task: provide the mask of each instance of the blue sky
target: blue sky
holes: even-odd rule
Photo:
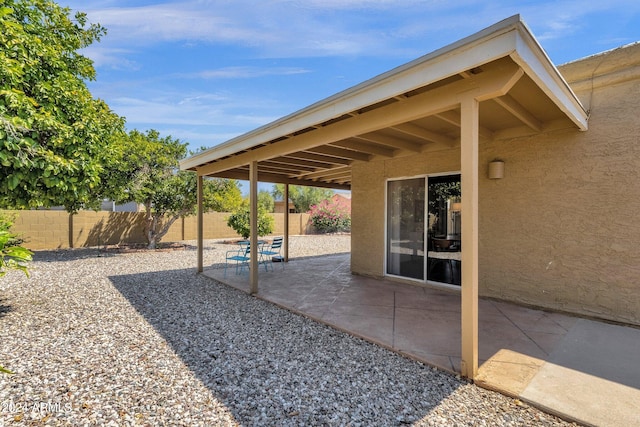
[[[640,0],[581,1],[371,0],[228,0],[224,1],[78,0],[57,0],[62,5],[86,12],[90,20],[107,28],[109,34],[83,52],[94,61],[98,79],[88,84],[94,96],[104,99],[117,114],[126,117],[128,129],[157,129],[163,136],[170,135],[196,147],[211,147],[471,34],[519,12],[554,63],[560,64],[640,40]]]

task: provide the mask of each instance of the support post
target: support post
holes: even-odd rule
[[[472,379],[476,376],[478,367],[478,186],[478,161],[479,125],[479,102],[474,98],[463,99],[461,106],[461,199],[462,206],[461,213],[462,250],[461,259],[462,278],[461,301],[461,327],[462,331],[461,366],[461,374],[466,377]]]
[[[285,207],[284,212],[284,236],[283,241],[284,253],[283,258],[284,256],[284,262],[288,262],[289,256],[289,210],[288,206],[289,194],[289,184],[284,184],[284,203]]]
[[[258,176],[257,169],[257,161],[252,161],[250,164],[250,189],[249,193],[250,199],[250,266],[250,293],[255,295],[258,291],[258,235],[258,216],[257,212],[258,208],[257,199],[257,180]]]
[[[198,174],[197,179],[197,270],[199,273],[203,272],[203,176]],[[184,237],[184,219],[183,221],[183,239]]]

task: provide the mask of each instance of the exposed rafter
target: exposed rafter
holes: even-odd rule
[[[332,146],[336,146],[370,154],[386,157],[394,157],[394,150],[389,148],[374,144],[373,144],[351,138],[346,140],[338,141],[331,143]]]
[[[349,159],[338,158],[333,156],[324,155],[312,152],[306,151],[301,151],[287,154],[282,157],[294,159],[310,160],[315,161],[329,165],[350,165],[353,161]]]
[[[521,121],[532,129],[538,132],[542,131],[542,126],[541,122],[511,96],[507,94],[501,97],[493,98],[494,101]]]
[[[258,163],[258,169],[259,173],[263,173],[274,175],[281,175],[287,177],[292,177],[296,175],[293,171],[280,169],[276,168],[272,168]],[[237,168],[237,170],[243,171],[247,171],[250,169],[245,166],[243,167]]]
[[[333,163],[320,162],[286,156],[282,156],[271,159],[270,161],[275,162],[282,165],[305,166],[306,167],[318,169],[330,167]]]
[[[268,167],[273,169],[277,169],[290,172],[316,171],[320,168],[307,166],[301,164],[285,163],[278,162],[274,160],[269,161],[263,161],[259,163],[259,167]]]
[[[350,190],[351,187],[349,183],[351,181],[335,182],[331,182],[315,181],[310,179],[302,178],[287,177],[282,175],[266,173],[258,171],[258,180],[261,182],[277,183],[328,188]],[[234,169],[221,172],[216,174],[217,177],[241,180],[249,180],[249,171],[247,170]]]
[[[324,177],[343,176],[351,173],[350,167],[337,167],[339,168],[330,169],[322,171],[309,173],[304,173],[297,176],[297,178],[314,179]]]
[[[455,145],[455,140],[451,138],[441,134],[434,132],[430,131],[419,126],[411,123],[406,123],[395,126],[391,128],[407,135],[423,139],[423,140],[431,142],[436,142],[452,146]],[[459,120],[456,126],[460,127],[459,126]]]
[[[354,138],[356,139],[371,142],[384,145],[391,147],[395,149],[405,150],[413,152],[421,152],[424,147],[424,145],[418,142],[415,142],[380,134],[369,134],[365,135],[361,135]]]
[[[460,119],[460,114],[456,112],[452,111],[443,112],[435,115],[434,116],[448,123],[460,128],[461,124]],[[485,127],[479,126],[479,133],[482,138],[489,139],[493,138],[493,132]]]
[[[325,145],[311,148],[308,151],[316,153],[323,154],[340,158],[353,160],[368,161],[371,159],[371,155],[364,153],[332,146]]]

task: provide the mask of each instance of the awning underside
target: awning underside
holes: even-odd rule
[[[375,104],[300,130],[192,169],[203,175],[249,180],[249,160],[258,160],[258,181],[349,189],[351,182],[351,165],[355,162],[394,158],[432,151],[452,149],[460,146],[460,113],[458,105],[441,105],[442,111],[428,112],[423,116],[395,123],[401,117],[396,112],[406,110],[409,105],[414,109],[442,98],[443,93],[460,96],[484,83],[504,75],[518,79],[506,93],[480,102],[480,140],[512,138],[555,129],[575,127],[572,122],[543,91],[507,57],[473,69],[465,71],[427,86],[389,98]],[[294,148],[302,145],[305,149]],[[370,123],[363,127],[365,121]]]
[[[181,168],[196,171],[201,176],[213,176],[249,180],[249,164],[257,162],[258,181],[349,189],[351,185],[351,166],[356,163],[409,156],[439,150],[458,149],[461,141],[461,105],[471,99],[479,102],[478,132],[480,141],[516,138],[533,134],[567,128],[586,130],[588,117],[583,107],[519,16],[515,15],[475,34],[273,122],[181,162]]]

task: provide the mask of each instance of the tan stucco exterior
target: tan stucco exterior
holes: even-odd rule
[[[545,132],[525,138],[481,140],[479,148],[480,167],[479,196],[479,289],[480,295],[611,320],[640,325],[640,223],[636,220],[640,206],[640,44],[635,44],[558,67],[586,108],[590,110],[589,131],[583,132],[573,129]],[[385,236],[385,186],[388,179],[460,171],[460,147],[406,157],[353,164],[352,172],[352,271],[358,275],[384,276]],[[488,180],[486,170],[489,162],[497,157],[505,162],[505,178],[497,180]]]

